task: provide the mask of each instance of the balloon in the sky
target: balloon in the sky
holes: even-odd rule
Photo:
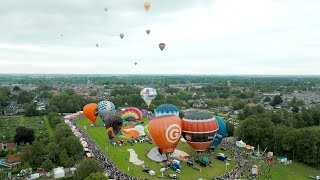
[[[121,40],[122,38],[123,40],[124,35],[122,32],[120,35]]]
[[[124,111],[123,109],[121,117],[124,121],[134,122],[132,121],[140,121],[142,118],[142,113],[139,109],[132,107],[128,107],[130,108],[126,108]]]
[[[161,43],[160,42],[159,47],[161,50],[162,52],[165,47],[166,46],[165,43]]]
[[[215,116],[216,119],[218,123],[219,128],[216,136],[214,139],[214,140],[211,146],[209,147],[211,148],[215,148],[219,145],[222,140],[226,135],[226,124],[219,116]]]
[[[105,120],[106,120],[105,125],[106,128],[108,133],[109,139],[113,139],[114,138],[116,134],[118,134],[122,127],[123,122],[121,118],[122,117],[120,117],[116,115],[112,115],[108,116]]]
[[[156,97],[157,93],[155,89],[151,88],[145,88],[141,90],[140,94],[143,99],[146,103],[148,107],[149,107],[149,106],[151,103]]]
[[[151,3],[149,2],[145,2],[144,4],[144,8],[146,11],[150,11],[149,10],[151,7]]]
[[[109,9],[105,8],[105,12],[106,11]]]
[[[133,63],[136,65],[137,65],[137,62]]]
[[[218,130],[218,123],[213,115],[212,115],[207,112],[202,112],[201,111],[197,112],[191,113],[185,116],[182,120],[182,135],[189,145],[198,152],[200,152],[204,151],[209,148],[209,147],[212,143],[213,142]]]
[[[155,115],[156,117],[168,115],[174,115],[179,116],[179,110],[175,105],[171,104],[161,104],[161,105],[157,107],[155,111]]]
[[[115,107],[115,106],[112,102],[108,101],[100,101],[98,104],[98,112],[101,120],[104,124],[106,122],[107,116],[114,114],[116,112]]]
[[[93,123],[95,123],[96,120],[98,115],[98,104],[94,103],[90,103],[90,104],[85,105],[83,109],[83,114]]]
[[[181,134],[181,127],[182,125],[181,120],[178,116],[172,115],[168,115],[170,116],[165,116],[157,117],[151,120],[148,124],[148,131],[150,136],[153,141],[162,151],[168,155],[168,154],[173,152],[178,144],[180,140]]]
[[[98,45],[100,44],[96,44],[96,47],[100,46]]]
[[[151,31],[150,30],[146,30],[146,33],[149,35]]]
[[[64,34],[61,34],[61,38],[63,35]]]

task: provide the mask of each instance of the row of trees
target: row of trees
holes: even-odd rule
[[[256,107],[246,107],[244,112],[247,116],[245,120],[241,121],[235,132],[238,138],[256,147],[259,145],[262,149],[267,148],[279,155],[286,155],[290,158],[303,162],[310,165],[320,165],[320,130],[318,125],[320,116],[320,105],[311,109],[306,109],[299,113],[294,114],[284,110],[280,110],[275,112],[271,111],[267,111],[258,106]]]

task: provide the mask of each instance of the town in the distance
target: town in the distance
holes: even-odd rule
[[[112,179],[121,180],[172,179],[194,180],[207,179],[219,180],[232,179],[268,179],[285,180],[320,179],[320,76],[253,76],[175,75],[38,75],[0,74],[0,179],[34,179],[95,180]]]

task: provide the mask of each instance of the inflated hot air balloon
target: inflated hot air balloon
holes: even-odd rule
[[[174,115],[179,116],[179,110],[175,105],[171,104],[161,104],[161,105],[157,107],[155,111],[155,115],[156,117],[168,115]]]
[[[148,12],[151,7],[151,3],[149,2],[145,2],[144,5],[144,9]]]
[[[211,147],[212,149],[217,147],[225,136],[226,136],[226,125],[224,121],[218,116],[215,116],[216,120],[217,120],[219,129],[218,129],[216,137],[215,137],[213,142],[211,146],[210,145],[210,149]]]
[[[132,107],[128,107],[130,108],[126,108],[124,111],[123,109],[121,117],[124,121],[130,122],[139,121],[142,119],[142,113],[139,109]]]
[[[98,45],[100,44],[96,44],[96,47],[100,46]]]
[[[146,30],[146,33],[149,35],[151,31],[150,30]]]
[[[106,11],[107,11],[107,8],[103,9]]]
[[[115,107],[115,106],[112,102],[108,101],[100,101],[98,104],[98,112],[102,123],[106,123],[107,116],[114,114],[116,112]]]
[[[136,65],[137,65],[137,62],[133,63]]]
[[[95,122],[98,116],[98,104],[94,103],[90,103],[90,104],[85,105],[83,109],[83,113],[92,123],[96,123]]]
[[[122,38],[123,40],[124,35],[122,32],[120,35],[121,40]]]
[[[112,115],[108,116],[105,120],[106,120],[105,126],[107,130],[109,138],[109,139],[113,139],[120,131],[122,127],[123,122],[121,118],[122,117],[120,117],[116,115]]]
[[[151,103],[156,97],[157,93],[155,89],[151,88],[145,88],[141,90],[140,94],[143,99],[146,103],[148,107],[149,107],[149,106]]]
[[[180,140],[181,134],[181,128],[182,124],[181,120],[178,116],[172,115],[168,115],[170,116],[165,116],[157,117],[151,120],[148,124],[148,128],[149,134],[154,143],[162,150],[162,152],[166,153],[168,157],[170,153],[174,152],[174,151]]]
[[[165,47],[166,46],[165,43],[161,43],[160,42],[159,47],[161,50],[162,52]]]
[[[218,123],[213,115],[212,115],[207,112],[203,112],[199,111],[200,112],[196,112],[188,114],[182,119],[182,135],[189,145],[198,152],[200,152],[204,151],[209,148],[209,147],[212,143],[213,142],[218,130]]]

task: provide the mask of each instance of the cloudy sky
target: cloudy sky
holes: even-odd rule
[[[145,0],[15,0],[0,0],[0,73],[68,73],[91,74],[278,74],[302,74],[307,75],[320,74],[320,0],[150,0],[152,7],[147,13],[143,7]],[[162,42],[167,45],[162,53],[158,46]],[[144,32],[148,29],[152,30],[149,36]],[[120,40],[119,33],[124,33],[125,37]],[[106,13],[103,8],[109,8]],[[135,67],[134,62],[138,63]]]

